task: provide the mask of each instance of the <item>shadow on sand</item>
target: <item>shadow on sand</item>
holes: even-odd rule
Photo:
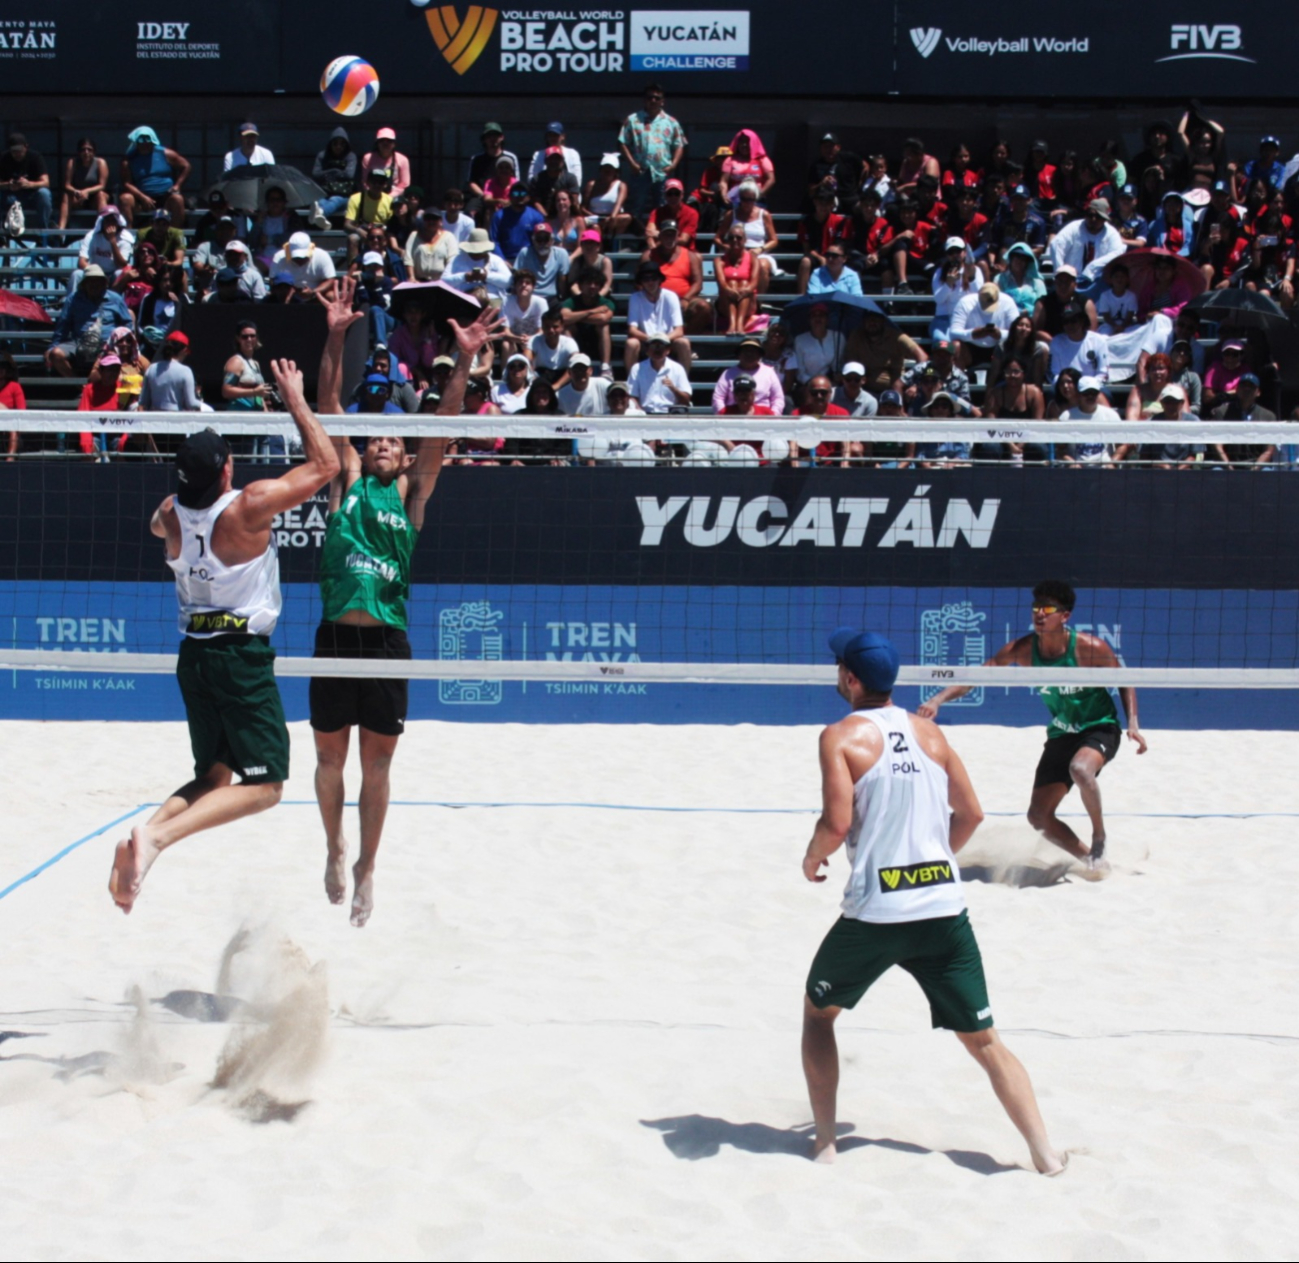
[[[782,1129],[759,1123],[734,1123],[724,1119],[695,1114],[654,1120],[641,1120],[641,1125],[661,1132],[664,1144],[675,1157],[689,1161],[716,1156],[724,1145],[749,1153],[786,1155],[810,1159],[812,1125]],[[937,1152],[956,1165],[985,1176],[1024,1170],[1021,1166],[1001,1163],[985,1153],[961,1150],[936,1151],[919,1145],[887,1138],[874,1138],[852,1135],[854,1124],[840,1123],[836,1148],[841,1155],[855,1149],[875,1147],[923,1156]]]
[[[1025,864],[999,865],[962,865],[960,871],[962,880],[1001,884],[1023,889],[1050,887],[1067,882],[1074,873],[1074,864],[1069,861],[1047,865]]]

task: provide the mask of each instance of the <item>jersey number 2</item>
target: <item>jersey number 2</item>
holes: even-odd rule
[[[893,746],[893,752],[899,754],[904,754],[909,752],[909,748],[905,740],[903,733],[895,731],[890,731],[889,735],[892,740]]]

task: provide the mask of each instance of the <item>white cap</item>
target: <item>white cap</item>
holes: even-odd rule
[[[842,368],[841,373],[845,377],[851,374],[855,374],[863,377],[867,374],[864,365],[859,362],[853,361],[845,364]]]
[[[946,239],[944,250],[965,249],[969,243],[962,237],[956,236],[952,236]]]
[[[362,256],[361,263],[363,267],[367,266],[376,265],[383,266],[385,261],[382,255],[376,251],[368,251]]]
[[[1076,279],[1078,275],[1077,270],[1072,264],[1063,264],[1055,268],[1055,275],[1069,275]]]
[[[305,232],[295,232],[289,238],[287,244],[287,252],[290,257],[296,259],[304,259],[309,257],[312,251],[312,241],[310,235]]]
[[[526,356],[520,353],[514,353],[506,361],[507,368],[510,364],[521,363],[526,367],[531,367],[531,363]]]
[[[248,255],[249,253],[248,247],[242,242],[236,239],[228,243],[224,248],[224,252],[238,251]]]
[[[593,364],[591,358],[586,353],[578,352],[570,357],[567,364],[570,368],[574,366],[583,365],[589,367]]]
[[[1100,391],[1102,388],[1102,384],[1098,378],[1091,376],[1085,376],[1080,378],[1078,385],[1078,392],[1081,394],[1090,391]]]
[[[1159,397],[1161,400],[1165,398],[1172,398],[1185,402],[1186,396],[1184,389],[1179,384],[1168,384],[1161,392]]]
[[[620,166],[620,154],[616,152],[607,152],[602,155],[600,166],[609,165],[619,169]]]

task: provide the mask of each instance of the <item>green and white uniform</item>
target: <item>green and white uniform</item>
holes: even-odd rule
[[[353,483],[336,512],[329,519],[321,557],[321,591],[324,621],[335,622],[348,610],[360,609],[380,622],[404,630],[407,626],[406,604],[409,596],[411,561],[417,535],[404,507],[397,478],[386,484],[373,475],[362,475]]]
[[[1042,686],[1038,690],[1051,715],[1047,738],[1053,738],[1080,733],[1092,728],[1118,726],[1119,718],[1112,696],[1106,688],[1082,685],[1067,686]],[[1045,659],[1040,655],[1038,637],[1034,635],[1032,643],[1032,667],[1078,667],[1077,652],[1077,631],[1069,627],[1067,648],[1063,656],[1055,659]]]

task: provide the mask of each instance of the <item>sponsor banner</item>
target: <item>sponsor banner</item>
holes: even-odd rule
[[[901,587],[1027,584],[1053,574],[1080,587],[1299,590],[1299,497],[1288,474],[1237,476],[1140,470],[972,468],[931,472],[819,469],[679,469],[503,468],[487,471],[453,467],[442,472],[412,564],[415,582],[438,584],[620,584],[766,587]],[[0,502],[32,506],[0,519],[0,578],[136,581],[157,564],[157,545],[148,532],[149,515],[175,484],[172,469],[156,464],[0,463]],[[284,515],[276,527],[286,581],[313,581],[324,530],[325,502],[320,498]],[[283,467],[240,466],[239,480],[277,476]]]
[[[411,682],[410,717],[488,722],[821,723],[839,716],[843,706],[831,686],[659,684],[635,679],[634,664],[659,661],[828,664],[825,636],[836,626],[851,624],[882,630],[896,641],[905,662],[930,665],[935,684],[898,689],[899,702],[913,708],[941,684],[943,666],[982,657],[1029,629],[1028,594],[1019,587],[761,588],[574,585],[417,585],[412,594],[409,634],[415,659],[463,665],[456,678]],[[1206,666],[1206,654],[1225,665],[1294,666],[1299,648],[1299,593],[1100,589],[1082,591],[1074,625],[1108,642],[1123,666]],[[100,654],[174,652],[178,640],[174,586],[167,582],[29,582],[0,582],[0,625],[14,648]],[[0,718],[181,720],[185,717],[173,676],[34,670],[0,673]],[[1154,688],[1143,693],[1140,710],[1146,728],[1294,728],[1299,712],[1293,690],[1232,691],[1240,704],[1223,706],[1223,692]],[[1044,726],[1047,714],[1035,687],[987,686],[944,710],[944,721]],[[310,657],[320,606],[314,583],[285,583],[285,612],[272,640],[280,656]],[[543,662],[591,662],[599,674],[592,679],[524,682],[484,678],[479,663],[516,659]],[[307,680],[280,681],[290,719],[307,716]]]

